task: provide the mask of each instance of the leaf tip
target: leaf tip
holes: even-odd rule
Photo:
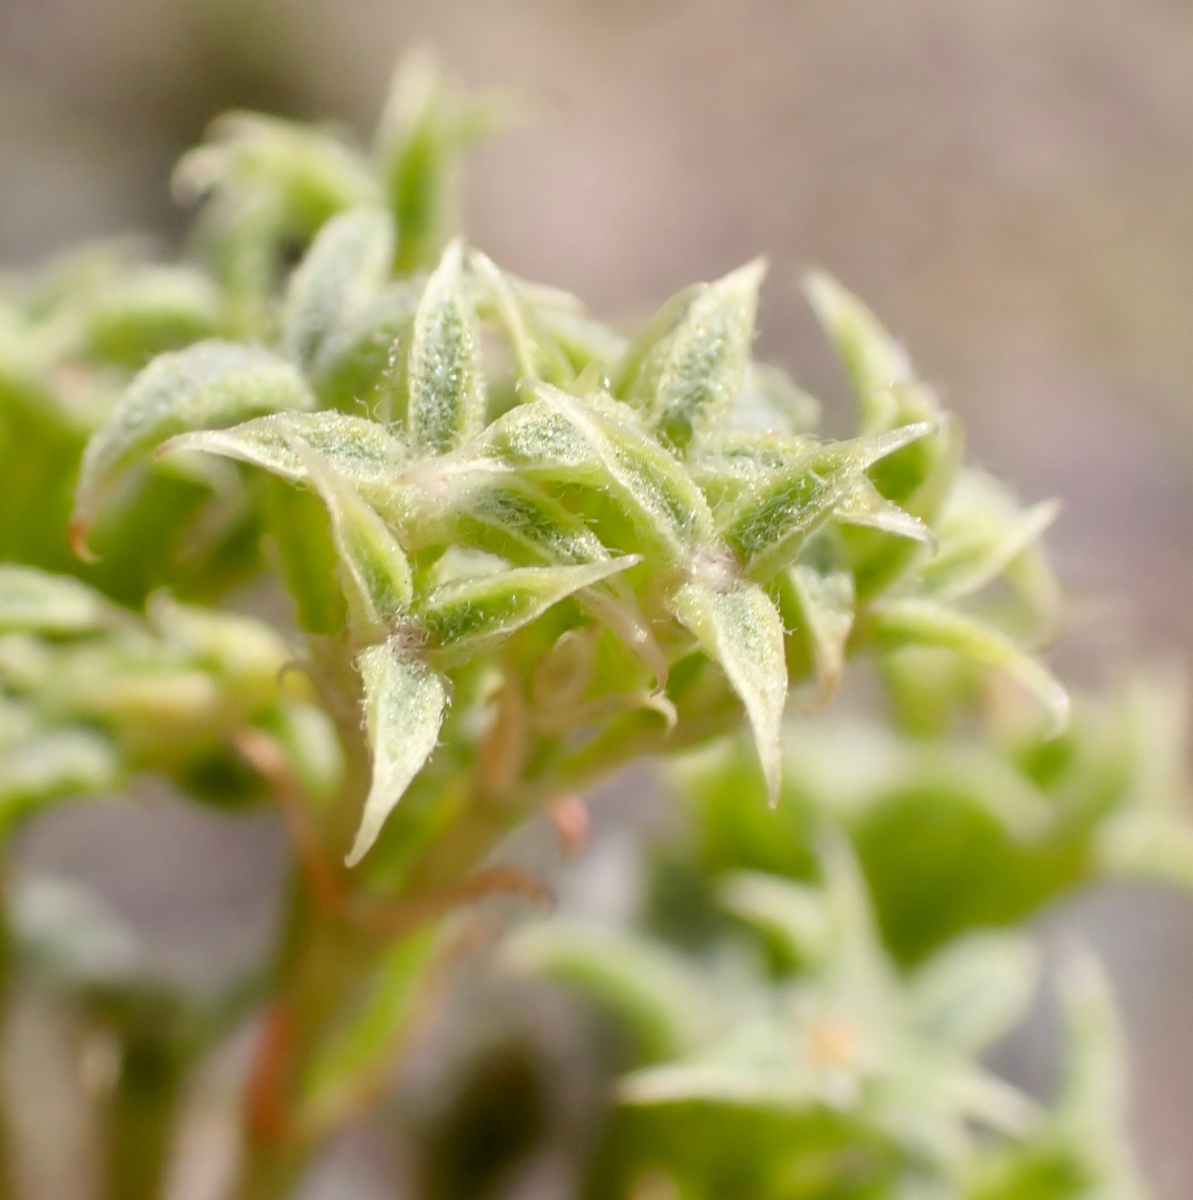
[[[93,552],[88,543],[88,537],[91,526],[91,519],[90,514],[76,509],[71,518],[68,527],[68,541],[73,554],[84,563],[93,564],[100,562],[99,556]]]
[[[363,822],[356,834],[352,847],[343,860],[346,868],[352,869],[359,865],[365,856],[375,843],[378,835],[378,831],[368,829]]]

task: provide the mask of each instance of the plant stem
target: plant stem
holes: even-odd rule
[[[307,1070],[329,1028],[375,964],[382,946],[366,938],[342,917],[317,906],[301,879],[295,882],[286,942],[278,972],[278,984],[266,1022],[248,1094],[246,1144],[233,1200],[282,1200],[292,1194],[317,1147],[295,1123]]]
[[[124,1044],[120,1073],[108,1118],[106,1177],[104,1192],[105,1200],[162,1200],[172,1147],[177,1107],[185,1072],[174,1045],[151,1035],[132,1039]]]
[[[294,1124],[308,1067],[329,1028],[375,963],[384,944],[364,934],[338,906],[329,904],[299,862],[292,882],[284,935],[274,974],[274,984],[246,1100],[244,1151],[232,1200],[286,1200],[298,1185],[317,1146]],[[324,686],[331,694],[330,711],[349,715],[337,723],[345,753],[345,777],[323,834],[331,845],[347,845],[346,832],[357,818],[370,781],[370,758],[357,720],[354,696],[342,694],[335,655],[326,655],[319,664],[330,677]]]
[[[6,908],[3,904],[3,898],[7,896],[7,883],[6,872],[0,866],[0,1036],[8,1016],[12,949]],[[7,1103],[0,1103],[0,1200],[15,1200],[16,1186],[13,1180],[14,1166],[12,1150],[12,1131],[8,1116]],[[9,1096],[5,1095],[1,1099],[6,1102]]]

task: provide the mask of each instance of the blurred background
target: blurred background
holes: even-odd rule
[[[871,303],[969,426],[973,456],[1016,484],[1027,499],[1059,494],[1066,508],[1051,540],[1075,604],[1059,663],[1067,678],[1096,683],[1132,653],[1187,660],[1193,650],[1193,63],[1193,6],[1183,0],[1009,0],[983,4],[928,0],[0,0],[0,264],[25,267],[80,238],[149,229],[168,242],[184,227],[166,186],[171,163],[222,109],[245,106],[370,130],[396,56],[413,42],[428,44],[471,86],[518,88],[528,99],[528,119],[476,156],[467,186],[470,237],[507,269],[580,292],[602,316],[639,315],[690,280],[711,278],[763,251],[772,258],[761,317],[761,348],[828,403],[830,428],[844,429],[843,383],[795,286],[804,267],[823,264]],[[21,851],[28,863],[93,880],[182,974],[253,955],[269,935],[282,850],[270,821],[224,823],[161,799],[147,807],[65,814],[32,830]],[[1193,1038],[1193,914],[1187,904],[1137,886],[1076,899],[1045,920],[1047,937],[1087,936],[1109,962],[1127,1015],[1136,1067],[1136,1131],[1146,1166],[1163,1200],[1193,1196]],[[1010,1069],[1029,1084],[1046,1076],[1047,1017],[1005,1050]]]

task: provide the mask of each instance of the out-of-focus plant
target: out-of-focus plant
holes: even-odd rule
[[[1155,731],[1176,728],[1171,702],[1139,692],[1124,707],[1069,716],[1068,696],[1030,651],[1056,628],[1059,593],[1037,541],[1055,508],[1022,508],[999,482],[963,464],[961,430],[865,307],[825,275],[811,277],[807,294],[847,369],[859,407],[856,436],[836,442],[814,434],[819,408],[780,371],[752,357],[762,260],[677,294],[628,337],[595,320],[573,296],[514,277],[454,235],[454,183],[463,147],[499,119],[504,104],[460,97],[422,57],[400,71],[373,146],[255,114],[226,117],[178,169],[178,193],[199,206],[191,264],[151,266],[121,250],[88,251],[7,289],[0,320],[0,687],[0,798],[5,827],[55,798],[120,789],[134,772],[160,772],[198,801],[227,805],[272,795],[292,832],[296,868],[276,962],[231,998],[164,996],[130,973],[62,970],[125,1047],[109,1100],[108,1196],[160,1196],[184,1073],[251,1004],[260,1010],[257,1052],[247,1080],[237,1200],[291,1196],[327,1138],[377,1105],[468,945],[467,904],[500,892],[542,901],[546,884],[501,863],[505,835],[545,810],[569,839],[579,836],[578,793],[643,756],[687,754],[677,785],[693,802],[697,849],[685,862],[661,862],[653,938],[547,923],[518,936],[509,961],[578,979],[628,1013],[642,1044],[588,1178],[592,1195],[633,1197],[1128,1196],[1137,1185],[1118,1131],[1121,1097],[1110,1010],[1095,967],[1071,973],[1072,1083],[1052,1116],[985,1071],[975,1057],[1016,1019],[1030,993],[1031,953],[1017,936],[980,931],[1018,919],[1062,887],[1103,869],[1189,873],[1178,752]],[[850,658],[875,662],[892,698],[893,727],[826,725],[806,712],[829,701]],[[61,961],[72,921],[39,921],[15,904],[16,962]],[[225,600],[247,582],[274,624],[232,613]]]

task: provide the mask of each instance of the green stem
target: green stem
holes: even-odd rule
[[[287,938],[249,1092],[247,1137],[239,1177],[232,1195],[235,1200],[283,1200],[295,1191],[318,1145],[295,1122],[302,1105],[302,1089],[310,1064],[328,1031],[376,964],[382,946],[365,938],[342,918],[319,908],[301,882],[294,887]]]
[[[0,1200],[15,1200],[16,1190],[13,1180],[14,1167],[12,1149],[12,1133],[6,1105],[0,1105]],[[6,910],[0,903],[0,1034],[7,1023],[9,1002],[12,948]],[[0,873],[0,898],[7,895],[7,879]]]
[[[106,1200],[162,1200],[171,1157],[178,1104],[185,1073],[180,1057],[170,1043],[151,1036],[132,1039],[124,1044],[119,1078],[108,1115],[106,1176],[103,1194]]]
[[[239,1173],[231,1195],[233,1200],[284,1200],[295,1191],[318,1145],[294,1123],[301,1106],[303,1084],[311,1062],[328,1031],[375,964],[384,946],[369,938],[342,913],[322,905],[298,871],[292,885],[283,940],[274,974],[274,981],[246,1104],[246,1137]],[[370,779],[370,758],[358,725],[347,719],[338,722],[347,762],[340,795],[329,813],[324,834],[331,845],[347,845],[351,823],[357,819]],[[330,711],[355,714],[355,703],[341,694],[343,685],[335,676],[337,656],[329,652],[320,663],[330,678],[324,689],[331,692]]]

